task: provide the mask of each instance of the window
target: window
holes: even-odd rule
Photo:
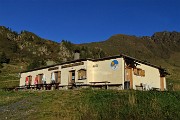
[[[139,68],[134,68],[134,75],[141,76],[141,77],[145,77],[145,70],[143,70]]]
[[[78,72],[78,80],[81,80],[86,79],[86,70],[84,69],[80,69]]]
[[[137,75],[140,76],[141,76],[141,71],[143,70],[138,68],[137,71]]]

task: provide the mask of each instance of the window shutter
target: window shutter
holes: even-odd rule
[[[58,71],[58,82],[61,83],[61,71]]]
[[[138,75],[138,71],[136,67],[134,70],[134,75]]]
[[[142,70],[142,76],[145,77],[145,70]]]

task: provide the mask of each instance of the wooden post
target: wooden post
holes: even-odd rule
[[[133,79],[132,72],[132,68],[129,69],[130,75],[130,89],[133,89]]]
[[[160,77],[160,90],[163,91],[164,91],[164,77]]]

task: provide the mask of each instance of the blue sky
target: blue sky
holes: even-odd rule
[[[59,42],[63,39],[68,40],[74,43],[83,43],[99,41],[106,40],[111,36],[115,34],[124,34],[140,36],[151,36],[154,32],[163,31],[180,31],[180,0],[0,0],[0,25],[4,26],[9,27],[15,31],[20,32],[21,30],[25,30],[30,31],[34,33],[43,38]]]

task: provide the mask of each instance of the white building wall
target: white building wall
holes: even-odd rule
[[[109,81],[111,85],[112,84],[123,84],[124,78],[124,67],[123,60],[122,58],[118,58],[116,59],[111,59],[107,60],[95,61],[93,63],[89,64],[88,69],[91,69],[89,70],[91,74],[91,76],[89,82],[94,82]],[[111,62],[114,60],[117,60],[118,62],[117,68],[115,69],[114,70],[111,66]]]
[[[46,78],[46,83],[51,83],[51,74],[52,72],[61,71],[61,85],[68,85],[69,79],[69,71],[74,70],[75,70],[75,82],[82,82],[87,83],[87,79],[82,80],[78,80],[78,70],[82,69],[86,69],[87,71],[87,63],[88,62],[84,61],[84,65],[74,66],[73,67],[61,68],[61,65],[53,66],[54,67],[59,67],[59,69],[48,71],[49,68],[52,68],[50,67],[45,69],[42,69],[29,72],[23,73],[21,73],[20,83],[20,87],[21,86],[25,85],[25,81],[26,77],[31,75],[32,77],[32,85],[34,85],[34,83],[36,75],[41,74],[45,74]],[[64,65],[66,65],[65,63]]]
[[[87,84],[89,84],[89,82],[94,82],[94,73],[93,66],[97,64],[92,61],[89,61],[88,59],[87,64]]]
[[[142,83],[147,89],[150,88],[154,87],[155,88],[160,88],[160,74],[158,69],[144,64],[138,63],[140,65],[137,65],[137,68],[139,68],[143,70],[145,70],[145,74],[144,78],[143,76],[140,76],[134,75],[134,71],[133,74],[133,89],[136,89],[136,85],[140,85]]]
[[[32,77],[32,85],[34,85],[34,83],[36,75],[41,74],[45,74],[46,79],[46,83],[50,83],[51,81],[51,73],[54,71],[59,71],[57,70],[48,71],[48,68],[45,69],[37,70],[24,73],[21,73],[20,83],[20,87],[21,86],[25,85],[25,81],[26,77],[31,75]],[[58,66],[53,66],[56,67]]]
[[[85,85],[87,83],[87,79],[79,80],[78,79],[78,70],[82,69],[86,69],[87,71],[87,61],[83,61],[84,63],[84,65],[75,66],[71,67],[67,67],[67,68],[60,69],[61,73],[61,81],[62,81],[61,85],[68,85],[70,75],[69,77],[69,71],[75,70],[75,82],[84,82]]]

